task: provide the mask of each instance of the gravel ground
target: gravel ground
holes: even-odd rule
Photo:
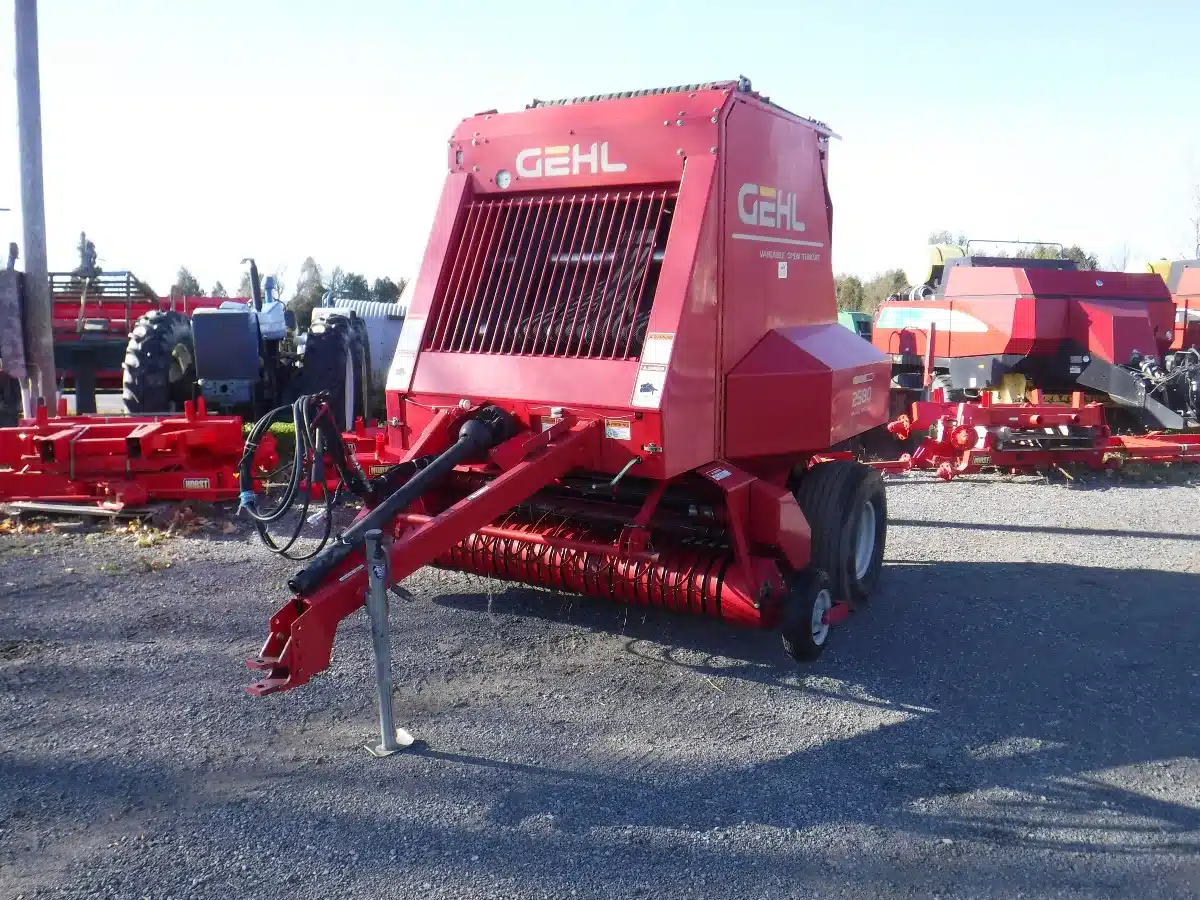
[[[408,583],[418,599],[393,608],[398,719],[420,739],[407,753],[377,761],[362,749],[375,738],[372,668],[364,613],[344,624],[330,671],[296,692],[256,700],[240,691],[290,569],[241,530],[138,547],[131,537],[96,532],[0,536],[0,896],[157,898],[592,897],[1196,897],[1200,886],[1200,479],[1158,483],[1106,480],[1051,485],[1033,480],[890,481],[889,567],[873,604],[838,631],[821,662],[797,671],[771,635],[731,632],[717,625],[424,570]]]

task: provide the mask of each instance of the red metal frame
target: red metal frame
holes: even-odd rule
[[[1127,462],[1156,463],[1200,462],[1200,433],[1154,433],[1140,436],[1112,435],[1101,404],[1085,402],[1083,393],[1073,393],[1070,406],[1037,402],[1022,404],[992,403],[988,392],[979,403],[947,403],[938,398],[913,404],[911,417],[905,415],[888,427],[902,441],[915,431],[930,432],[913,453],[896,460],[871,464],[890,473],[918,469],[934,469],[943,480],[992,469],[1013,473],[1033,473],[1076,465],[1094,469],[1117,468]],[[1041,437],[1049,443],[1075,441],[1075,446],[1037,447]],[[1023,446],[1012,446],[1014,434],[1030,436]]]
[[[155,501],[184,501],[221,502],[238,498],[237,468],[244,452],[243,426],[240,417],[208,416],[202,399],[197,406],[187,402],[182,416],[65,416],[49,417],[43,406],[36,417],[15,427],[0,429],[0,501],[30,500],[69,503],[91,502],[110,510]],[[265,470],[278,464],[273,436],[260,445],[256,463]]]

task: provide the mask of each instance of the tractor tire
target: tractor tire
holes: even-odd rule
[[[353,314],[350,319],[353,337],[354,367],[357,374],[356,395],[356,416],[361,416],[365,421],[370,418],[373,407],[372,399],[373,393],[372,362],[366,322],[361,316]]]
[[[832,460],[812,467],[803,475],[794,494],[811,529],[811,567],[828,572],[835,599],[854,604],[866,603],[881,574],[887,526],[886,494],[882,477],[877,471],[858,462],[847,460]]]
[[[21,388],[19,380],[0,373],[0,427],[10,427],[18,425],[23,415],[22,397]]]
[[[831,626],[822,622],[823,615],[833,607],[833,588],[828,576],[823,570],[808,568],[795,573],[788,579],[787,592],[782,603],[779,625],[784,649],[796,662],[812,662],[819,658],[827,644]]]
[[[344,431],[351,428],[362,398],[360,370],[356,364],[355,335],[350,319],[339,314],[311,327],[306,336],[299,361],[300,371],[289,382],[290,402],[301,396],[327,392],[328,403],[339,429]]]
[[[952,387],[951,378],[947,373],[935,376],[931,384],[931,390],[940,388],[942,389],[945,402],[950,403],[958,403],[967,402],[973,399],[969,395],[967,389],[956,389]]]
[[[123,365],[122,395],[126,412],[138,414],[176,412],[182,410],[184,402],[193,398],[196,384],[195,353],[191,322],[187,315],[174,311],[157,310],[140,317],[129,338]]]

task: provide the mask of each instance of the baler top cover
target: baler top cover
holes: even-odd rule
[[[836,324],[835,293],[829,254],[832,209],[826,184],[829,128],[772,105],[743,80],[533,104],[515,113],[486,112],[464,120],[448,143],[448,176],[388,381],[388,413],[399,450],[423,430],[438,409],[466,400],[498,402],[535,429],[553,421],[558,407],[610,420],[604,468],[619,468],[630,454],[653,448],[641,474],[666,478],[721,457],[763,456],[822,449],[886,421],[887,360]],[[742,399],[733,414],[726,409],[731,393]]]

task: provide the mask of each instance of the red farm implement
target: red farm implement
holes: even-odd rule
[[[113,510],[158,501],[228,501],[239,497],[238,471],[243,455],[244,434],[240,417],[208,416],[201,401],[198,407],[189,403],[182,416],[48,416],[43,406],[38,416],[15,427],[0,428],[0,502],[31,501],[47,504],[90,504]],[[255,472],[272,468],[276,462],[273,438],[260,444],[255,460]]]
[[[995,403],[987,393],[977,402],[946,402],[939,388],[932,401],[919,401],[912,406],[912,416],[904,415],[888,427],[902,441],[915,432],[927,433],[914,452],[896,461],[876,464],[877,468],[893,472],[933,468],[943,480],[993,469],[1011,473],[1032,473],[1073,466],[1095,469],[1114,469],[1128,463],[1160,464],[1200,462],[1200,433],[1154,432],[1138,435],[1113,435],[1107,423],[1103,404],[1085,401],[1082,391],[1072,394],[1069,404],[1043,403],[1036,392],[1029,402],[1018,404]]]
[[[968,247],[931,246],[931,263],[909,279],[920,283],[906,295],[888,298],[877,313],[872,341],[892,358],[892,413],[904,412],[887,429],[900,440],[922,436],[915,451],[893,462],[874,464],[881,469],[933,468],[944,478],[991,469],[1024,473],[1075,465],[1107,469],[1128,462],[1162,463],[1199,461],[1200,351],[1190,326],[1200,289],[1190,263],[1154,264],[1147,273],[1089,271],[1064,258],[1019,258],[970,255]]]
[[[743,80],[535,104],[520,113],[484,113],[462,122],[449,143],[448,174],[387,382],[387,431],[375,453],[386,470],[350,488],[365,497],[367,510],[288,582],[292,593],[272,619],[250,692],[263,695],[300,686],[329,665],[338,623],[368,601],[380,655],[386,655],[384,589],[429,564],[758,627],[780,626],[787,649],[800,660],[818,656],[832,626],[870,593],[881,571],[887,506],[880,474],[852,460],[809,463],[829,447],[886,423],[889,359],[837,323],[829,250],[831,206],[826,183],[829,129],[768,102]],[[320,417],[317,402],[303,416]]]

